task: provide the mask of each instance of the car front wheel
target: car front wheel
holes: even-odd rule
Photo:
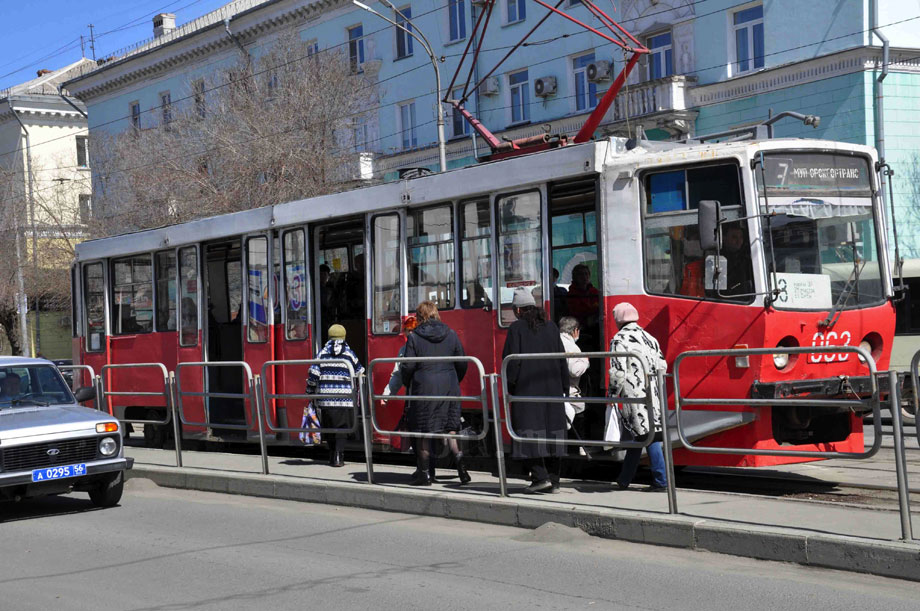
[[[112,476],[101,481],[98,486],[89,492],[89,496],[92,503],[98,507],[111,507],[117,505],[122,496],[124,484],[124,476],[123,472],[118,472]]]

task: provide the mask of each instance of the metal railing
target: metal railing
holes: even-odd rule
[[[917,437],[918,445],[920,447],[920,408],[920,393],[920,375],[918,375],[918,364],[920,364],[920,350],[918,350],[912,358],[910,366],[910,372],[913,394],[915,432]]]
[[[486,438],[488,434],[488,394],[485,382],[486,377],[484,367],[478,358],[470,356],[441,356],[437,357],[401,357],[379,358],[371,360],[368,367],[369,376],[368,391],[368,419],[375,432],[382,435],[431,439],[438,439],[464,441],[478,441]],[[374,393],[373,373],[376,365],[386,363],[392,364],[413,363],[439,363],[465,362],[474,364],[478,372],[480,391],[479,396],[469,395],[452,396],[448,395],[378,395]],[[483,428],[477,435],[466,435],[458,433],[431,433],[412,431],[399,431],[383,429],[377,422],[374,406],[378,400],[395,401],[454,401],[462,403],[478,403],[482,406]],[[366,450],[368,465],[368,481],[373,484],[373,468],[371,452]]]
[[[653,422],[654,402],[654,395],[651,384],[653,379],[642,356],[633,352],[579,352],[575,353],[549,353],[515,354],[509,355],[503,359],[501,370],[502,402],[505,423],[511,440],[519,443],[548,444],[570,446],[595,447],[599,446],[620,449],[647,449],[655,440],[654,429],[650,431],[643,441],[619,441],[525,437],[515,432],[512,425],[511,404],[516,402],[565,403],[575,400],[580,403],[614,404],[623,403],[644,404],[650,415],[650,423]],[[508,365],[514,361],[565,359],[570,358],[599,358],[604,359],[621,358],[638,360],[644,383],[644,397],[609,396],[603,397],[580,397],[574,398],[554,396],[535,396],[515,395],[510,392],[508,381]],[[503,467],[499,470],[500,480],[500,494],[505,497],[507,493]],[[662,410],[662,424],[664,437],[669,434],[665,414]],[[500,421],[497,398],[494,399],[496,425],[498,429]],[[500,463],[504,460],[503,453],[498,451]],[[669,503],[673,497],[669,493]]]
[[[177,365],[174,377],[177,401],[177,415],[182,425],[235,430],[250,431],[253,419],[257,424],[263,475],[268,473],[267,449],[262,418],[260,413],[259,388],[260,381],[258,375],[254,376],[248,363],[244,361],[216,361],[208,362],[201,361],[197,362],[184,362]],[[181,370],[192,368],[201,368],[204,374],[210,368],[240,368],[245,375],[247,392],[183,391],[181,387]],[[246,424],[216,423],[210,421],[210,411],[206,405],[204,412],[206,419],[203,423],[186,419],[183,402],[185,397],[240,399],[249,402],[251,411],[243,410]],[[181,430],[176,443],[178,457],[181,444]],[[255,412],[253,417],[250,412]]]
[[[164,426],[169,424],[174,418],[174,407],[171,378],[171,374],[163,363],[133,363],[129,364],[107,364],[103,366],[98,377],[99,383],[97,394],[102,402],[107,406],[110,414],[114,415],[114,408],[109,404],[108,397],[163,397],[165,414],[163,420],[153,420],[122,417],[120,421],[124,423],[139,424],[156,426],[160,425]],[[105,383],[106,373],[113,370],[141,369],[148,368],[158,369],[163,374],[163,391],[125,391],[105,390]],[[180,437],[176,437],[177,466],[181,466],[181,458],[179,453]]]
[[[89,365],[79,364],[73,364],[71,365],[55,365],[58,370],[61,371],[67,370],[72,372],[81,371],[86,371],[88,374],[90,379],[90,383],[96,392],[96,396],[93,401],[96,409],[102,411],[101,378],[97,376],[93,367]],[[71,386],[71,390],[75,390],[72,382]]]
[[[357,431],[358,412],[362,396],[360,382],[355,374],[352,364],[347,359],[329,358],[327,359],[276,360],[265,362],[261,370],[260,397],[262,404],[262,413],[267,429],[272,433],[310,433],[329,434],[341,433],[348,434]],[[351,394],[307,393],[267,393],[265,380],[270,379],[268,374],[270,369],[287,366],[308,366],[322,364],[342,364],[347,370],[352,382],[352,390]],[[350,398],[352,404],[351,408],[335,408],[350,410],[352,415],[352,426],[345,428],[319,427],[304,427],[296,428],[292,427],[274,426],[268,417],[268,405],[271,400],[278,399],[302,399],[310,401],[320,400],[341,400]]]

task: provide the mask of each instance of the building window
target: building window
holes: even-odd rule
[[[88,136],[76,136],[77,167],[84,168],[89,167]]]
[[[466,0],[448,0],[449,32],[449,40],[454,41],[461,40],[466,38],[465,1]]]
[[[416,147],[418,144],[417,136],[416,109],[415,101],[404,103],[399,105],[400,130],[402,137],[402,149],[410,149]]]
[[[79,208],[80,222],[83,224],[88,224],[92,218],[92,202],[90,194],[81,194],[78,196],[79,200]]]
[[[410,6],[406,6],[398,10],[395,15],[395,21],[400,27],[395,28],[396,36],[396,55],[397,59],[408,57],[413,55],[413,39],[409,32],[412,32],[412,26],[410,22],[412,15]]]
[[[763,6],[759,5],[733,13],[733,24],[735,39],[735,55],[737,72],[742,73],[764,67],[764,41],[763,18]]]
[[[506,0],[506,5],[507,9],[506,14],[506,23],[513,23],[525,20],[526,16],[525,0]]]
[[[452,111],[452,131],[453,137],[462,137],[470,134],[471,127],[469,123],[459,111],[454,107]],[[463,92],[462,88],[456,88],[453,92],[453,99],[458,100],[462,99]]]
[[[168,91],[160,94],[162,117],[162,124],[168,128],[172,120],[171,94]]]
[[[194,104],[196,116],[200,119],[205,118],[206,111],[205,108],[205,84],[203,79],[198,79],[193,84],[193,90]]]
[[[348,29],[349,57],[352,72],[358,73],[362,71],[365,58],[363,27],[361,24]]]
[[[310,57],[315,55],[319,52],[318,41],[314,39],[307,42],[306,43],[307,54],[309,58]]]
[[[366,117],[356,117],[352,119],[353,144],[355,152],[367,151],[369,142],[369,132],[368,121]]]
[[[268,73],[266,83],[269,97],[274,96],[280,83],[278,75],[276,71],[273,70]]]
[[[597,104],[597,85],[588,81],[587,76],[587,66],[595,61],[595,57],[594,52],[573,58],[573,66],[575,85],[575,101],[576,111],[583,111],[593,109]]]
[[[649,79],[656,79],[665,77],[673,74],[673,57],[672,36],[671,32],[666,32],[646,38],[646,45],[650,51],[648,62],[649,62]]]
[[[130,109],[131,123],[133,128],[137,130],[141,129],[141,114],[139,102],[132,102],[130,105]]]
[[[529,85],[528,70],[522,70],[508,75],[511,104],[511,123],[517,123],[529,121]]]

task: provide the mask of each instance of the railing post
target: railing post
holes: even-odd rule
[[[167,408],[170,412],[170,416],[173,422],[173,431],[176,455],[176,464],[177,468],[183,467],[181,454],[182,440],[182,434],[181,423],[178,416],[177,404],[178,396],[175,392],[175,372],[170,370],[167,380]]]
[[[507,497],[507,481],[505,469],[505,464],[503,448],[503,442],[498,391],[498,375],[494,373],[487,375],[493,410],[494,428],[496,447],[497,470],[498,474],[500,489],[500,496]]]
[[[367,401],[365,401],[365,386],[364,375],[357,376],[357,389],[356,398],[359,402],[360,410],[362,421],[362,433],[367,473],[368,484],[374,484],[374,476],[372,450],[372,438],[373,432],[368,414],[373,408],[373,402],[370,397],[372,396],[373,390],[369,383],[367,386]]]
[[[262,474],[269,475],[269,467],[267,457],[267,449],[264,431],[263,414],[267,414],[267,409],[263,410],[260,401],[261,392],[259,391],[262,380],[260,374],[256,374],[252,376],[250,384],[250,399],[251,407],[255,412],[255,416],[257,420],[257,426],[259,438],[262,468]]]
[[[895,459],[901,526],[901,540],[909,541],[913,539],[911,518],[909,502],[909,495],[903,436],[903,424],[897,382],[897,372],[889,370],[889,406],[892,417]]]
[[[676,487],[673,458],[668,417],[668,409],[667,392],[664,371],[658,371],[656,375],[656,380],[659,390],[659,400],[661,407],[661,420],[664,452],[667,480],[667,490],[669,510],[670,515],[678,513],[678,509],[676,495]]]

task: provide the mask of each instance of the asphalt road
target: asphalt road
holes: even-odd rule
[[[119,609],[180,610],[184,609],[365,610],[532,609],[799,609],[828,608],[894,611],[919,608],[920,584],[707,553],[638,545],[593,538],[577,530],[550,524],[534,531],[349,508],[158,488],[148,480],[129,480],[121,507],[95,511],[83,494],[0,506],[2,545],[0,577],[0,607],[5,611],[25,609]]]

